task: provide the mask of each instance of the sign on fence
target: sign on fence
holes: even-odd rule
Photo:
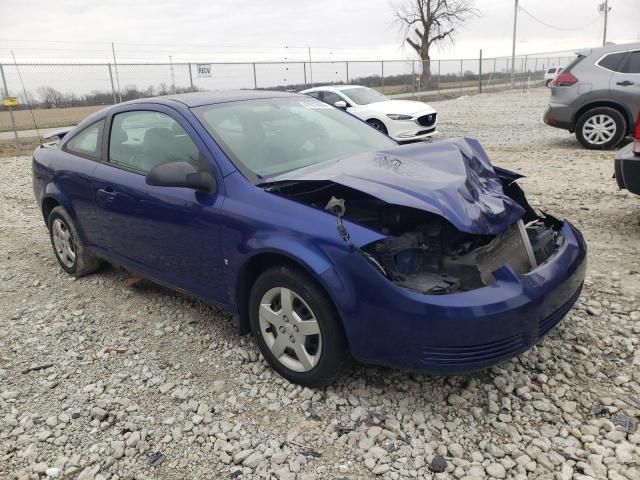
[[[15,97],[4,97],[3,100],[3,105],[6,107],[16,107],[17,105],[17,98]]]
[[[197,75],[199,78],[206,77],[210,77],[212,76],[211,71],[211,64],[197,64]]]

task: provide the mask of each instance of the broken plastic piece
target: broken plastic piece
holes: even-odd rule
[[[637,420],[634,418],[624,414],[619,413],[614,416],[612,420],[617,430],[623,431],[627,433],[634,433],[637,428]]]
[[[160,451],[156,451],[156,452],[149,456],[149,465],[154,466],[152,467],[157,467],[161,465],[165,459],[165,455],[161,452]]]

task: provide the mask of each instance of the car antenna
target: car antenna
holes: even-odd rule
[[[38,138],[41,148],[42,146],[42,140],[33,110],[33,108],[25,87],[15,56],[13,50],[11,50],[11,53],[14,63],[23,91],[30,113],[34,123],[35,128]]]

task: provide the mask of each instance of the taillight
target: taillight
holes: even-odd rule
[[[638,117],[635,126],[635,128],[633,136],[634,140],[633,147],[633,153],[636,155],[640,155],[640,114],[639,112]]]
[[[562,72],[556,76],[552,82],[554,86],[569,86],[573,85],[579,81],[574,75],[569,72]]]

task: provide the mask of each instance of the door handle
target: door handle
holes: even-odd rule
[[[106,186],[108,187],[101,188],[97,190],[97,199],[100,201],[108,202],[109,203],[113,202],[115,200],[116,194],[112,186]]]
[[[633,82],[626,80],[625,81],[617,82],[616,85],[623,86],[627,86],[634,85],[634,82]]]

